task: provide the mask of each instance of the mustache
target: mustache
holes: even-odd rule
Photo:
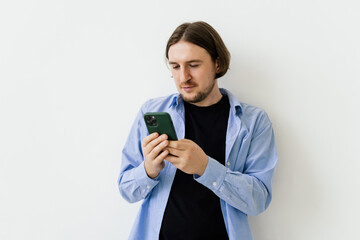
[[[193,82],[192,83],[190,79],[189,81],[184,83],[179,86],[182,87],[196,87],[197,85],[197,84]]]

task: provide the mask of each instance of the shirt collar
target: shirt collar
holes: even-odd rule
[[[230,104],[230,108],[235,110],[236,115],[238,115],[242,113],[242,107],[240,103],[234,95],[229,91],[223,88],[220,88],[220,92],[223,94],[228,96]],[[183,104],[183,100],[180,95],[179,93],[173,95],[171,102],[169,106],[169,108],[175,108],[179,106],[181,104]]]
[[[175,108],[180,105],[183,101],[179,93],[175,94],[173,95],[175,96],[173,96],[169,106],[169,108],[173,107]]]
[[[228,96],[230,104],[230,109],[234,111],[236,115],[240,115],[243,111],[241,103],[237,100],[237,99],[231,92],[226,89],[222,88],[220,88],[220,92],[223,94]]]

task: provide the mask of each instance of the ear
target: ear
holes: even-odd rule
[[[219,73],[220,70],[219,57],[218,57],[215,62],[216,72],[217,73]]]

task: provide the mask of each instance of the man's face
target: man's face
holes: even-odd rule
[[[205,49],[186,41],[179,41],[179,42],[171,46],[168,53],[170,67],[176,86],[184,101],[192,103],[199,106],[207,106],[213,104],[213,100],[219,96],[219,91],[215,77],[218,68],[218,64],[213,62],[210,55]]]

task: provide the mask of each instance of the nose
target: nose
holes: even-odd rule
[[[191,76],[187,67],[183,67],[182,69],[181,67],[180,74],[180,82],[186,82],[191,79]]]

